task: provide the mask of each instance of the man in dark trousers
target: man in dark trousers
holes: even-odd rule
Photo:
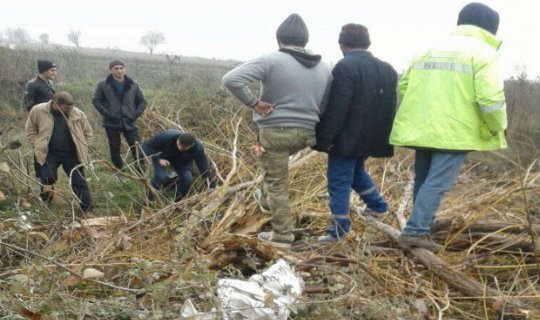
[[[168,179],[167,168],[172,168],[177,174],[175,197],[176,202],[180,201],[188,193],[193,180],[192,166],[194,161],[201,175],[208,187],[215,188],[215,182],[209,168],[208,161],[203,146],[192,134],[173,129],[169,129],[156,134],[151,138],[143,142],[142,147],[144,154],[151,159],[153,167],[153,173],[151,181],[154,188],[159,189],[166,183]],[[151,191],[148,199],[153,200]]]
[[[125,74],[126,70],[123,62],[119,60],[113,60],[109,65],[110,73],[107,77],[99,82],[96,86],[92,100],[94,106],[103,117],[103,125],[106,131],[110,149],[111,159],[115,167],[120,171],[123,167],[123,162],[120,151],[121,141],[121,132],[125,138],[136,163],[139,163],[138,158],[136,144],[139,140],[139,136],[138,129],[135,124],[136,119],[142,115],[146,107],[146,101],[139,84],[135,82]]]
[[[37,63],[38,75],[28,82],[25,89],[24,101],[27,111],[30,111],[34,105],[50,101],[55,93],[55,86],[54,79],[56,75],[57,69],[56,65],[52,62],[47,60],[38,60]],[[41,166],[34,156],[34,162],[35,176],[39,179],[41,175]]]
[[[388,141],[395,113],[397,74],[391,65],[374,57],[367,49],[371,45],[368,30],[365,26],[351,23],[343,26],[339,36],[339,44],[344,56],[333,69],[333,81],[327,106],[316,129],[317,135],[317,144],[314,149],[328,153],[327,181],[330,199],[331,225],[327,230],[327,234],[318,238],[319,242],[335,242],[344,238],[350,227],[349,206],[350,190],[354,190],[366,204],[365,215],[381,216],[387,213],[389,207],[378,191],[364,166],[365,160],[369,157],[393,157],[393,148]]]
[[[54,185],[58,178],[57,173],[58,168],[61,164],[65,172],[70,178],[70,184],[74,193],[78,199],[83,215],[88,214],[91,204],[91,200],[83,169],[80,165],[88,162],[88,146],[92,138],[92,129],[86,115],[79,109],[73,107],[74,103],[73,97],[68,92],[60,92],[55,94],[51,101],[37,105],[30,111],[26,125],[26,134],[29,141],[32,146],[37,160],[41,166],[40,182],[42,186],[40,197],[47,204],[51,201],[54,193]]]

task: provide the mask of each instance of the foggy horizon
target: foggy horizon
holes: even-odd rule
[[[306,48],[322,55],[324,61],[334,64],[342,57],[337,41],[341,25],[352,22],[366,25],[370,33],[372,45],[368,50],[378,57],[390,63],[399,71],[403,71],[416,53],[438,39],[451,33],[455,27],[459,10],[470,1],[454,0],[429,1],[425,0],[409,1],[384,0],[378,1],[333,1],[321,0],[313,2],[299,0],[287,2],[283,0],[265,1],[154,1],[140,0],[136,1],[118,0],[113,3],[102,0],[92,1],[80,1],[54,0],[48,3],[25,0],[13,1],[4,1],[0,22],[0,32],[4,33],[8,29],[23,28],[39,44],[39,34],[48,33],[50,42],[62,45],[75,46],[66,39],[70,30],[80,31],[80,47],[140,52],[149,52],[140,42],[140,38],[149,31],[158,31],[164,34],[166,42],[155,47],[155,54],[173,54],[189,57],[224,60],[247,61],[271,51],[277,50],[275,31],[280,23],[291,13],[299,13],[305,21],[310,32],[310,39]],[[500,51],[502,68],[505,79],[525,71],[532,80],[540,76],[540,45],[530,40],[529,34],[539,34],[540,22],[537,16],[540,11],[540,3],[530,0],[505,1],[501,0],[483,1],[499,12],[501,20],[497,37],[503,41]]]

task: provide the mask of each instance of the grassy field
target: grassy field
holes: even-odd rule
[[[474,155],[469,158],[456,186],[445,199],[438,214],[440,230],[432,236],[446,248],[437,257],[438,261],[481,285],[485,292],[478,294],[466,293],[412,253],[404,253],[378,225],[354,215],[351,233],[346,243],[333,246],[318,246],[313,239],[323,233],[328,221],[324,155],[305,152],[291,160],[290,188],[293,213],[298,219],[299,244],[293,251],[277,250],[259,243],[253,237],[269,218],[260,213],[251,196],[260,175],[255,157],[248,149],[256,139],[251,114],[221,88],[221,78],[236,62],[173,58],[100,50],[84,51],[50,48],[15,51],[0,47],[0,190],[5,196],[0,205],[0,319],[48,319],[178,319],[183,305],[189,298],[202,312],[220,307],[216,297],[217,280],[221,278],[247,279],[281,257],[301,271],[306,287],[293,319],[493,319],[516,319],[540,319],[540,269],[538,237],[540,218],[540,165],[538,161],[540,142],[539,83],[522,78],[510,79],[506,84],[510,121],[508,150]],[[210,191],[197,182],[192,196],[179,204],[172,204],[167,193],[150,206],[145,201],[144,186],[150,173],[140,176],[128,167],[120,179],[113,177],[104,130],[90,100],[95,83],[108,73],[107,66],[112,58],[125,59],[128,74],[141,84],[150,106],[139,123],[143,139],[162,129],[180,127],[192,132],[202,141],[220,178],[220,187]],[[49,208],[42,206],[37,196],[38,186],[32,178],[32,154],[23,132],[26,113],[21,107],[23,86],[34,74],[36,58],[49,58],[59,65],[58,86],[74,95],[78,107],[86,112],[94,129],[95,138],[91,152],[92,164],[86,170],[97,216],[122,217],[103,226],[84,228],[69,227],[70,220],[65,218],[75,205],[64,176],[58,183],[58,196]],[[398,231],[400,215],[408,216],[412,170],[412,152],[400,148],[393,159],[369,160],[368,169],[394,214],[381,222]],[[89,267],[104,272],[100,278],[80,278]],[[487,290],[497,290],[499,298],[490,297]],[[516,310],[515,306],[529,312],[529,316]],[[353,205],[360,206],[360,201],[354,196]],[[131,160],[124,147],[127,162]]]

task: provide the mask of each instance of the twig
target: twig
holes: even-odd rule
[[[24,256],[22,253],[38,257],[51,263],[77,277],[84,280],[119,290],[134,293],[146,293],[148,290],[140,289],[135,289],[122,287],[114,285],[109,283],[96,280],[89,278],[85,278],[81,275],[64,266],[63,264],[57,262],[51,258],[47,257],[35,252],[33,252],[15,245],[6,243],[0,241],[0,245],[4,246],[13,250]]]

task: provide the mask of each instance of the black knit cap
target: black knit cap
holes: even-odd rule
[[[42,73],[52,68],[55,68],[56,66],[53,62],[46,60],[37,60],[37,68],[39,73]]]
[[[366,49],[371,45],[368,29],[364,25],[350,23],[343,26],[340,33],[339,38],[339,43],[349,48],[354,49],[359,48]]]
[[[303,47],[306,45],[309,39],[309,33],[306,25],[300,15],[294,13],[290,15],[281,23],[276,32],[277,40],[281,43],[285,45],[291,45]]]
[[[476,26],[488,31],[495,35],[497,32],[499,24],[499,15],[496,11],[485,5],[481,3],[473,2],[463,7],[459,14],[457,25],[463,25],[467,24]]]
[[[116,60],[111,61],[109,65],[109,70],[110,70],[115,66],[120,65],[125,67],[125,64],[120,60],[116,59]]]

